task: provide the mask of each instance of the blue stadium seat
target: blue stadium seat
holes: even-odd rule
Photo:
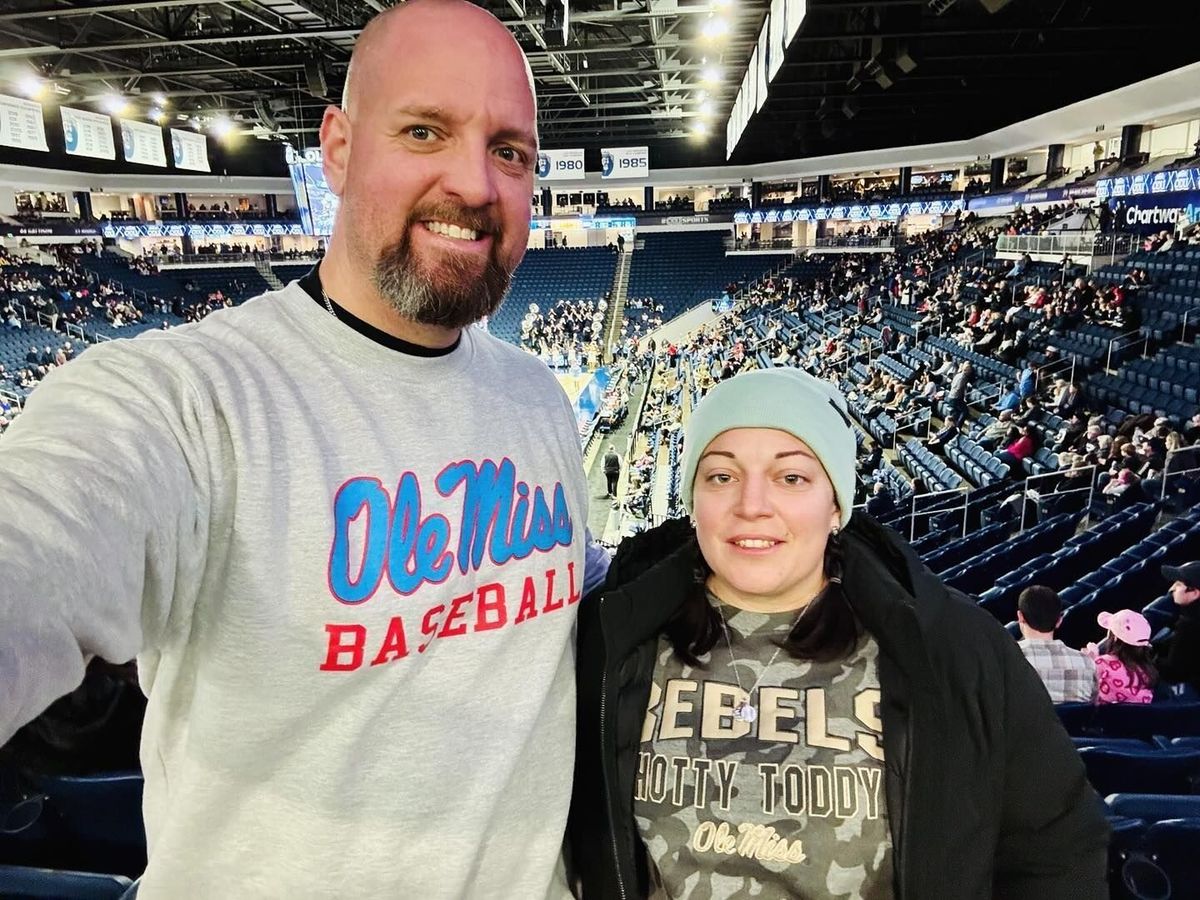
[[[132,876],[140,874],[146,866],[146,842],[142,812],[143,777],[138,773],[116,773],[91,776],[42,776],[35,780],[35,786],[45,797],[41,825],[45,826],[47,840],[70,860],[69,865],[94,871],[108,871]]]
[[[1143,839],[1146,852],[1150,860],[1165,874],[1168,884],[1166,898],[1196,898],[1200,879],[1200,818],[1184,818],[1158,822],[1148,828]]]
[[[20,866],[0,865],[0,896],[8,900],[25,900],[29,898],[53,898],[57,900],[119,900],[133,884],[129,879],[121,876],[34,868]]]
[[[1156,736],[1174,737],[1200,736],[1200,703],[1110,704],[1097,706],[1091,703],[1056,704],[1056,711],[1068,733],[1077,736],[1137,737],[1149,741]]]
[[[1116,793],[1105,797],[1105,803],[1110,812],[1114,815],[1144,820],[1150,822],[1189,817],[1194,818],[1200,817],[1200,796],[1191,795]]]
[[[1176,794],[1188,794],[1200,789],[1200,750],[1186,749],[1151,749],[1147,750],[1113,749],[1102,747],[1083,747],[1079,752],[1085,766],[1090,783],[1103,796],[1115,793]]]

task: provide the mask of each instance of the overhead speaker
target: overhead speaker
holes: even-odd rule
[[[275,116],[275,110],[261,98],[256,98],[253,103],[254,112],[262,126],[270,131],[274,131],[278,129],[278,122]]]
[[[917,63],[913,57],[909,54],[907,46],[901,45],[898,49],[896,54],[895,61],[896,67],[904,74],[909,74],[917,68]]]
[[[568,44],[569,30],[569,0],[546,0],[545,13],[543,23],[543,36],[548,46],[555,47],[564,47]]]
[[[304,64],[304,71],[307,89],[312,94],[323,97],[328,92],[326,77],[322,60],[306,60]]]

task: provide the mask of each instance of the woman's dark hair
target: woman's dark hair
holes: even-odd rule
[[[841,537],[832,533],[827,542],[824,557],[824,571],[830,586],[811,601],[787,636],[779,645],[794,659],[827,662],[845,658],[854,650],[864,630],[841,589],[843,554]],[[724,624],[720,613],[708,599],[707,583],[711,570],[701,552],[694,534],[691,539],[691,549],[694,555],[694,577],[686,598],[676,615],[668,622],[665,631],[677,657],[691,666],[702,667],[699,658],[710,651],[720,638]]]
[[[1131,674],[1131,689],[1153,688],[1157,683],[1159,675],[1154,660],[1154,649],[1149,646],[1133,646],[1111,636],[1107,642],[1108,647],[1106,652],[1117,658]]]

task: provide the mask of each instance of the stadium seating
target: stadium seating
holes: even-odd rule
[[[1079,752],[1087,770],[1089,783],[1103,796],[1116,793],[1168,794],[1192,794],[1200,790],[1200,750],[1185,748],[1176,749],[1150,748],[1144,750],[1122,749],[1107,747],[1083,747]]]
[[[724,235],[719,230],[718,231],[651,233],[640,237],[631,261],[628,291],[629,297],[652,297],[664,306],[664,317],[667,321],[703,301],[719,297],[729,284],[754,281],[768,271],[790,261],[791,255],[759,254],[725,256]]]
[[[521,322],[533,302],[545,311],[558,300],[601,300],[611,289],[618,255],[606,247],[546,249],[529,250],[513,277],[511,290],[503,305],[489,321],[489,332],[514,344],[519,343]]]
[[[120,900],[132,885],[130,879],[121,876],[80,872],[43,869],[20,866],[0,865],[0,896],[9,900],[32,900],[37,897],[49,900]]]
[[[1200,736],[1200,703],[1116,704],[1097,705],[1090,703],[1066,703],[1055,706],[1057,713],[1068,733],[1074,736],[1129,737],[1152,741],[1158,736],[1180,737],[1185,736]]]

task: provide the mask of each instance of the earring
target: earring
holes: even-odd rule
[[[830,532],[831,536],[835,538],[839,536],[840,532],[840,526],[834,525]]]

